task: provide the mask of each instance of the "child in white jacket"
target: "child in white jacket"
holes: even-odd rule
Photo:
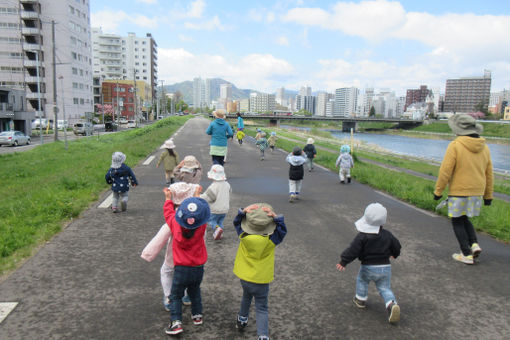
[[[341,145],[341,152],[335,163],[336,167],[340,166],[339,174],[340,182],[341,184],[345,184],[346,179],[348,184],[351,182],[351,177],[350,170],[354,165],[352,156],[350,154],[350,147],[347,145]]]
[[[213,231],[213,236],[214,240],[220,240],[222,237],[224,227],[223,222],[229,209],[229,202],[231,190],[230,184],[226,180],[224,169],[224,167],[218,164],[214,164],[206,176],[214,181],[200,197],[204,199],[209,203],[211,214],[208,223],[211,227]]]

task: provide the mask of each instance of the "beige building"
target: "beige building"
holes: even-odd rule
[[[510,107],[506,107],[504,111],[504,115],[503,120],[510,120]]]

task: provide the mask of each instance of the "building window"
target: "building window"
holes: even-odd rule
[[[78,105],[79,103],[79,99],[77,98],[73,98],[73,104]]]
[[[83,105],[84,105],[84,99],[82,98],[80,98],[80,104]]]

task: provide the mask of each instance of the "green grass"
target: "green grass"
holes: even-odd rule
[[[147,127],[111,134],[80,139],[69,142],[69,150],[65,150],[63,142],[49,143],[24,152],[0,155],[0,177],[2,181],[0,188],[0,196],[4,199],[0,200],[0,273],[15,268],[17,263],[33,253],[34,249],[60,231],[65,222],[76,217],[93,202],[97,200],[100,193],[109,187],[103,178],[111,163],[111,154],[116,151],[122,151],[127,155],[126,164],[133,167],[155,149],[187,120],[191,116],[183,116],[164,119]]]

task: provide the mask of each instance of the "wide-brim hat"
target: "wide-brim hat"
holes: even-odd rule
[[[312,138],[308,138],[307,140],[307,144],[313,144],[314,143],[314,139]]]
[[[193,169],[200,168],[201,166],[197,159],[196,160],[195,156],[189,155],[183,159],[183,166],[184,168]]]
[[[350,146],[348,145],[342,145],[340,150],[342,154],[343,153],[350,153]]]
[[[209,220],[210,216],[210,209],[208,203],[204,199],[197,197],[191,197],[184,200],[177,210],[175,217],[176,220],[181,227],[192,230],[197,228],[204,224]]]
[[[267,212],[261,209],[263,207],[267,207],[273,211],[272,207],[268,204],[264,203],[256,203],[259,208],[246,213],[246,216],[242,219],[241,224],[242,229],[246,232],[250,234],[259,235],[269,235],[273,233],[277,224],[273,221],[273,217],[268,216]]]
[[[116,169],[121,167],[122,163],[126,160],[126,155],[121,152],[114,152],[113,156],[112,154],[112,159],[111,168],[112,168]]]
[[[167,140],[166,140],[162,146],[159,148],[164,149],[171,149],[175,148],[175,145],[172,138],[171,138]]]
[[[367,206],[364,213],[363,217],[355,222],[356,229],[360,232],[372,234],[378,234],[380,227],[386,223],[387,216],[387,212],[386,208],[379,203],[372,203]]]
[[[216,164],[212,166],[210,170],[207,174],[208,178],[213,180],[218,181],[226,180],[226,176],[224,171],[224,167],[222,165]]]
[[[184,200],[193,196],[199,186],[198,184],[189,183],[183,182],[172,183],[168,188],[172,193],[172,200],[174,204],[181,205]]]
[[[213,116],[220,119],[224,119],[226,116],[224,112],[218,111],[214,111],[213,114]]]
[[[469,115],[465,114],[455,114],[448,119],[448,124],[454,134],[461,136],[476,134],[480,135],[483,131],[483,126],[476,122],[475,118]]]

